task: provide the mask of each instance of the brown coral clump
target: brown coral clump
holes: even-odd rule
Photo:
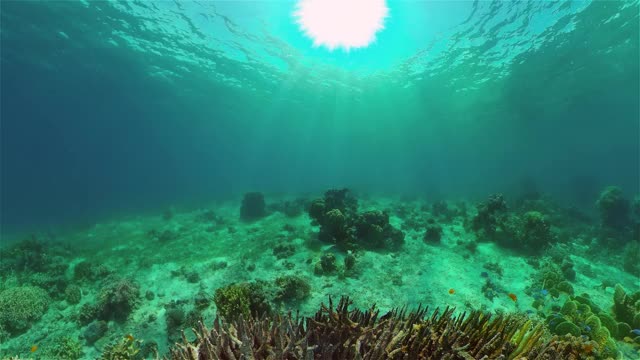
[[[246,320],[242,317],[230,323],[217,319],[211,330],[199,323],[196,342],[190,343],[183,336],[183,342],[172,349],[169,359],[176,360],[241,359],[271,359],[461,359],[560,359],[564,355],[579,354],[573,343],[555,338],[550,342],[542,341],[543,327],[518,316],[493,316],[476,310],[468,314],[454,315],[454,309],[436,310],[429,317],[427,307],[408,313],[403,309],[395,309],[383,315],[374,307],[366,311],[348,308],[352,304],[348,298],[342,298],[335,308],[330,299],[329,306],[322,306],[314,317],[304,319],[290,314],[286,316],[251,318]]]

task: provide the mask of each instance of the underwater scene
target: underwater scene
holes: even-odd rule
[[[251,1],[167,0],[95,1],[85,0],[0,1],[0,111],[0,359],[64,360],[355,359],[545,360],[578,359],[640,359],[640,1],[528,1],[260,0]]]

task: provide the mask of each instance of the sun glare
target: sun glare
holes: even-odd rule
[[[389,11],[385,0],[299,0],[293,15],[304,34],[312,39],[315,47],[324,46],[330,50],[341,48],[347,51],[353,48],[359,48],[366,47],[375,40],[376,33],[384,28],[384,20],[388,15]]]

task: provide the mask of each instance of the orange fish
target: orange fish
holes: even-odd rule
[[[37,345],[33,345],[30,350],[32,353],[36,351],[37,351],[38,347]]]
[[[517,296],[515,294],[511,293],[509,293],[508,295],[515,303],[517,300]]]
[[[589,354],[593,352],[594,346],[591,344],[586,344],[583,349],[585,353]]]
[[[452,288],[450,289],[449,289],[448,293],[450,294],[454,294],[455,292],[456,291]]]
[[[126,338],[130,341],[134,341],[135,338],[130,334],[128,334],[124,337]]]

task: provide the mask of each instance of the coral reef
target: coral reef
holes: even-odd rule
[[[108,330],[108,325],[106,321],[102,320],[96,320],[89,324],[85,329],[83,333],[83,337],[87,344],[88,345],[92,345],[106,334]]]
[[[248,317],[252,315],[261,315],[271,312],[271,308],[268,302],[268,298],[265,293],[265,284],[262,282],[253,282],[251,283],[245,282],[231,284],[216,290],[214,296],[214,300],[217,310],[219,316],[228,319],[234,319],[240,316]]]
[[[410,314],[399,308],[382,316],[375,307],[365,311],[349,309],[350,301],[344,297],[335,308],[330,300],[328,307],[323,306],[314,317],[306,319],[295,318],[290,315],[271,318],[242,318],[233,323],[216,319],[212,329],[208,329],[200,322],[196,343],[185,340],[171,349],[170,360],[194,359],[271,358],[302,359],[353,359],[396,358],[421,359],[546,358],[578,359],[583,350],[570,342],[556,337],[549,342],[542,341],[543,331],[540,325],[535,326],[524,318],[512,316],[494,316],[474,311],[467,315],[455,316],[453,309],[437,310],[431,315],[423,307]]]
[[[619,323],[619,337],[621,338],[625,336],[640,336],[640,334],[631,335],[631,329],[640,329],[640,290],[632,294],[627,293],[620,284],[616,284],[614,290],[614,294],[613,301],[614,299],[613,311],[615,318]]]
[[[616,344],[612,336],[610,329],[617,332],[615,324],[611,322],[610,316],[598,309],[587,297],[582,296],[580,297],[575,297],[566,301],[559,312],[554,312],[547,317],[547,323],[551,332],[558,335],[565,335],[569,334],[577,337],[584,336],[593,341],[594,347],[593,352],[598,354],[600,359],[614,358],[618,358],[618,352]]]
[[[389,217],[388,213],[377,210],[368,211],[360,214],[357,213],[357,201],[346,188],[341,190],[330,190],[325,193],[324,198],[313,200],[309,208],[309,216],[321,227],[318,236],[321,241],[332,243],[344,250],[355,249],[359,247],[370,249],[387,249],[396,250],[404,244],[404,233],[392,226],[389,222]]]
[[[566,277],[561,267],[548,259],[541,261],[540,269],[532,275],[532,279],[531,286],[527,288],[526,292],[532,296],[535,294],[542,292],[547,293],[556,298],[562,293],[573,295],[574,291],[573,287]]]
[[[133,336],[129,335],[123,338],[122,340],[114,342],[106,346],[98,360],[133,360],[137,359],[137,355],[140,353],[141,349],[142,341],[136,340]]]
[[[443,232],[443,228],[432,219],[428,219],[426,229],[423,238],[424,242],[429,243],[439,243],[441,239]]]
[[[481,241],[493,241],[504,247],[521,251],[530,254],[538,254],[547,246],[556,241],[551,231],[551,227],[546,218],[540,211],[528,211],[520,215],[508,211],[507,205],[502,195],[493,195],[485,203],[480,203],[477,207],[477,213],[473,218],[470,225],[471,229],[475,232],[477,239]]]
[[[72,284],[68,286],[67,286],[64,293],[65,299],[68,303],[74,305],[74,304],[78,304],[81,300],[82,296],[82,293],[80,287],[76,285]]]
[[[81,359],[83,355],[82,346],[80,342],[76,339],[67,336],[63,336],[55,339],[54,338],[53,345],[47,348],[43,353],[44,358],[56,359],[73,360],[77,360]]]
[[[138,284],[131,280],[114,277],[108,279],[98,295],[97,310],[97,315],[100,320],[114,320],[120,322],[124,322],[132,311],[139,305],[140,299],[140,290]]]
[[[314,271],[316,275],[323,275],[335,273],[338,269],[337,262],[335,255],[331,253],[326,253],[321,256],[320,261],[317,262],[315,266]]]
[[[244,195],[241,206],[240,211],[240,216],[241,220],[248,221],[253,221],[265,217],[267,214],[266,210],[266,206],[263,194],[258,192],[249,192]]]
[[[365,248],[372,249],[398,249],[404,244],[404,233],[389,224],[389,215],[385,212],[375,210],[373,211],[368,211],[358,215],[355,221],[356,235],[358,240],[358,244]]]
[[[288,275],[275,278],[275,283],[278,288],[275,297],[276,300],[287,302],[294,302],[303,300],[309,296],[311,291],[311,287],[306,279],[298,276]]]
[[[30,286],[24,286],[20,287],[14,287],[3,290],[0,294],[0,324],[4,330],[11,334],[16,334],[24,331],[30,328],[33,323],[40,319],[47,310],[49,305],[50,299],[46,291],[38,287]]]
[[[612,230],[622,230],[629,225],[630,221],[631,210],[629,201],[624,197],[621,189],[616,186],[609,186],[602,191],[596,203],[600,214],[601,223],[603,227]]]
[[[269,204],[268,207],[269,210],[279,212],[290,218],[294,218],[300,216],[305,210],[308,206],[308,202],[306,199],[298,198],[298,199]]]
[[[627,244],[623,252],[623,269],[629,273],[636,276],[640,277],[640,241],[633,241]]]

